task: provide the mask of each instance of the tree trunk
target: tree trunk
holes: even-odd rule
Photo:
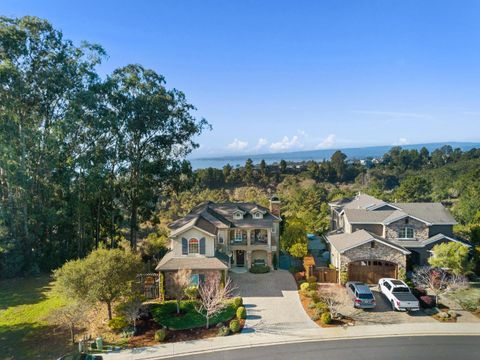
[[[132,202],[131,216],[130,227],[130,242],[131,248],[133,252],[136,252],[137,248],[137,216],[138,208],[137,203],[135,198]]]
[[[180,301],[177,300],[176,304],[177,306],[177,314],[180,314]]]
[[[112,318],[112,311],[111,302],[109,302],[111,301],[107,302],[108,318],[110,321]]]
[[[74,346],[75,343],[75,333],[74,324],[70,324],[70,335],[71,341]]]
[[[209,316],[207,316],[206,319],[206,329],[209,329]]]
[[[96,228],[95,233],[96,231],[95,244],[95,248],[98,249],[100,236],[100,200],[98,200],[97,203],[96,223]]]

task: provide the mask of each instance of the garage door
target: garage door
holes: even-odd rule
[[[393,263],[387,261],[371,260],[366,260],[362,261],[357,261],[349,263],[349,281],[360,281],[369,284],[374,284],[378,283],[379,279],[388,277],[391,278],[395,278],[397,271],[397,265]]]

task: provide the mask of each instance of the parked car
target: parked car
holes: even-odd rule
[[[418,311],[420,308],[418,299],[411,293],[410,289],[403,281],[391,278],[383,278],[379,280],[379,286],[380,290],[387,298],[391,304],[393,310],[406,311]]]
[[[365,283],[352,281],[346,283],[346,288],[347,292],[353,301],[353,305],[355,308],[370,309],[375,307],[376,303],[375,298],[370,289]]]
[[[73,354],[68,354],[64,355],[57,359],[58,360],[101,360],[104,358],[100,355],[94,355],[79,353],[71,353]]]

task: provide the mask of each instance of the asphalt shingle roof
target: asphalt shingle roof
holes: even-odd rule
[[[327,239],[332,246],[340,252],[346,251],[348,249],[356,247],[369,242],[377,240],[387,244],[403,252],[409,252],[404,247],[400,246],[375,235],[367,231],[362,229],[351,233],[345,233],[333,235],[328,235]]]
[[[172,252],[168,252],[162,259],[159,263],[156,268],[157,271],[171,271],[183,269],[196,270],[225,270],[229,267],[217,257],[197,256],[177,256]]]

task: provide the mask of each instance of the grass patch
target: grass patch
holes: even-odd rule
[[[2,346],[2,357],[16,359],[29,359],[40,358],[44,359],[53,358],[70,349],[67,336],[46,323],[45,318],[51,311],[64,305],[63,301],[51,291],[51,278],[46,276],[31,278],[23,278],[0,281],[0,342]]]
[[[205,317],[198,313],[195,309],[195,301],[185,300],[180,303],[180,315],[176,314],[176,301],[167,301],[163,304],[151,304],[151,311],[154,319],[158,324],[173,330],[182,330],[198,328],[207,326]],[[236,307],[232,302],[228,302],[227,307],[221,312],[210,319],[210,326],[229,321],[236,315]]]
[[[448,294],[448,297],[454,300],[462,306],[466,310],[471,311],[475,311],[480,305],[480,287],[470,287],[470,288],[453,292]]]

